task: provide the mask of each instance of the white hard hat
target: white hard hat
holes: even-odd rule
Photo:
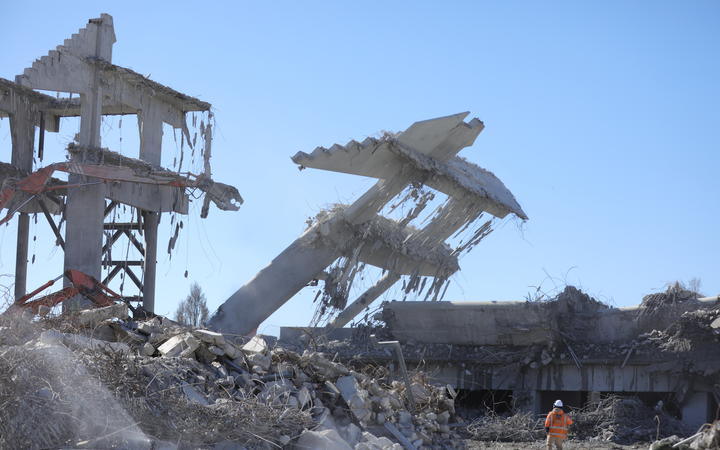
[[[555,401],[553,405],[554,407],[561,408],[563,407],[563,403],[561,399],[560,401],[559,399]]]

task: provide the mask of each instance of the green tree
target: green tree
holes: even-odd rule
[[[190,293],[179,305],[175,313],[175,320],[180,323],[185,325],[199,327],[204,325],[208,319],[209,313],[206,302],[206,297],[201,288],[197,282],[193,282],[190,289]]]

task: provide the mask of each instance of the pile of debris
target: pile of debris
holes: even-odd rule
[[[667,287],[667,289],[663,292],[649,294],[643,297],[640,307],[639,316],[651,316],[660,311],[666,312],[668,309],[680,307],[684,304],[691,301],[696,300],[701,296],[698,292],[688,289],[680,282],[675,282]]]
[[[0,370],[5,374],[0,384],[0,447],[43,448],[69,446],[80,448],[274,448],[294,445],[300,448],[401,449],[394,441],[418,448],[453,448],[460,439],[449,425],[456,420],[454,402],[445,389],[428,385],[422,377],[415,377],[410,386],[416,405],[412,411],[404,383],[352,370],[318,352],[305,351],[301,354],[276,346],[259,336],[238,341],[211,331],[186,327],[159,316],[141,321],[129,320],[127,305],[118,304],[54,318],[32,319],[26,312],[0,316]]]
[[[662,411],[655,411],[645,405],[637,398],[623,398],[616,396],[610,396],[601,400],[596,404],[569,413],[575,423],[570,428],[569,437],[588,442],[612,442],[618,444],[630,444],[655,440],[660,436],[668,436],[685,433],[689,430],[677,419]],[[524,442],[536,441],[545,438],[544,417],[527,412],[519,412],[512,415],[497,415],[489,411],[486,415],[477,419],[468,426],[467,430],[473,439],[481,441],[501,441]]]
[[[617,396],[610,396],[571,414],[573,418],[572,434],[576,437],[583,440],[609,441],[621,444],[627,444],[652,441],[660,436],[667,436],[675,434],[681,434],[688,431],[687,426],[661,409],[657,411],[647,406],[637,398],[624,398]]]
[[[532,413],[528,412],[519,412],[512,415],[498,415],[489,410],[485,415],[475,419],[472,423],[467,426],[467,431],[474,440],[483,441],[520,442],[529,442],[541,440],[545,437],[544,424],[543,419]]]
[[[705,424],[698,433],[683,439],[675,435],[669,437],[661,440],[656,441],[650,446],[650,450],[670,450],[674,449],[685,450],[712,450],[720,448],[720,421],[716,421],[712,424]]]

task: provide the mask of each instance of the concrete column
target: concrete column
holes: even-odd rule
[[[335,249],[316,244],[312,245],[301,237],[291,244],[252,279],[229,298],[213,315],[208,322],[208,327],[216,331],[230,334],[245,335],[257,329],[262,322],[307,284],[310,279],[318,274],[336,259],[338,255]]]
[[[66,211],[65,254],[64,269],[77,269],[100,280],[101,268],[105,198],[105,185],[96,184],[68,189],[66,200]],[[95,67],[87,90],[81,94],[79,146],[87,148],[101,148],[100,130],[102,118],[102,102],[103,92],[100,82],[99,68]],[[90,35],[94,37],[94,57],[110,62],[112,54],[112,44],[115,40],[111,17],[104,15],[99,19],[90,21],[87,28]],[[64,304],[64,310],[80,309],[91,302],[79,295]],[[72,174],[68,176],[68,184],[92,184],[98,180]],[[81,153],[73,156],[73,161],[95,163],[100,161],[90,161],[87,155]],[[64,278],[64,286],[69,286],[69,281]]]
[[[150,211],[143,211],[144,232],[145,244],[143,290],[143,308],[149,312],[154,312],[156,281],[157,249],[157,235],[159,219],[159,213]],[[161,153],[163,129],[163,124],[159,109],[155,104],[151,103],[150,107],[145,110],[139,112],[138,117],[140,136],[140,159],[158,167],[161,163]]]
[[[143,211],[144,232],[145,242],[143,292],[143,308],[149,312],[154,312],[156,279],[157,251],[157,237],[159,218],[159,214],[155,212]]]
[[[516,412],[530,412],[534,414],[539,413],[539,396],[536,390],[526,390],[523,389],[519,390],[513,390],[513,407]]]
[[[15,114],[10,115],[10,123],[12,146],[11,164],[27,173],[32,172],[35,127],[33,114],[28,105],[18,104]],[[29,215],[21,212],[18,217],[14,294],[16,299],[26,294],[29,230]]]
[[[682,406],[681,411],[682,421],[694,428],[699,428],[700,426],[708,421],[710,413],[710,400],[708,392],[693,392],[688,394]]]
[[[75,269],[99,279],[101,278],[101,267],[105,198],[105,185],[95,184],[98,180],[71,173],[68,177],[69,184],[91,184],[87,186],[70,188],[67,192],[66,203],[65,259],[64,264],[65,270]],[[81,94],[81,120],[79,144],[81,147],[100,148],[101,105],[102,91],[96,79],[89,94]],[[64,304],[65,311],[79,309],[91,303],[82,296],[77,296]],[[81,153],[73,156],[73,161],[93,163],[99,162],[90,160],[87,155]],[[68,287],[69,281],[64,278],[64,285]]]
[[[27,290],[27,275],[29,236],[29,227],[30,221],[28,213],[20,213],[18,216],[18,224],[16,250],[15,280],[14,291],[14,295],[16,300],[26,294]]]

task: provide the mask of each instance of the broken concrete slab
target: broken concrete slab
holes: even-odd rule
[[[260,336],[253,336],[247,343],[242,346],[242,351],[248,354],[259,353],[264,353],[268,351],[268,346],[265,340]]]
[[[199,392],[199,391],[189,384],[185,382],[181,383],[181,388],[184,393],[189,401],[199,404],[203,406],[207,406],[210,404],[206,397]]]
[[[260,353],[251,353],[247,358],[248,361],[255,366],[258,366],[261,370],[265,371],[269,370],[271,363],[271,356]]]
[[[329,430],[316,431],[306,430],[301,434],[294,447],[297,450],[317,449],[334,450],[353,450],[341,437],[336,430],[328,429]]]
[[[240,356],[240,350],[234,345],[226,341],[222,345],[218,345],[224,352],[227,357],[231,359],[234,359]]]
[[[54,330],[46,330],[40,334],[40,341],[47,344],[56,344],[60,343],[70,348],[82,350],[95,351],[106,351],[122,353],[130,353],[130,346],[124,343],[110,342],[100,340],[76,334],[64,333]]]
[[[199,347],[200,343],[191,333],[186,333],[174,336],[158,347],[158,351],[164,356],[169,357],[174,357],[181,356],[183,353],[188,354],[194,352]]]
[[[368,397],[367,391],[361,389],[355,377],[350,375],[339,378],[335,383],[342,397],[346,402],[352,412],[359,421],[367,420],[371,412]]]
[[[717,317],[712,323],[711,321],[710,327],[714,329],[720,329],[720,317]]]
[[[78,311],[76,318],[77,323],[81,326],[88,327],[94,327],[106,320],[114,318],[125,319],[128,317],[128,305],[125,303],[117,303],[113,305],[104,307],[87,309]]]
[[[221,347],[225,344],[225,340],[224,336],[220,333],[208,330],[200,329],[192,330],[192,334],[203,342]]]
[[[313,399],[307,387],[303,386],[298,391],[296,395],[298,403],[298,408],[302,409]]]
[[[145,343],[142,348],[142,353],[147,356],[152,356],[155,352],[156,348],[149,343]]]

